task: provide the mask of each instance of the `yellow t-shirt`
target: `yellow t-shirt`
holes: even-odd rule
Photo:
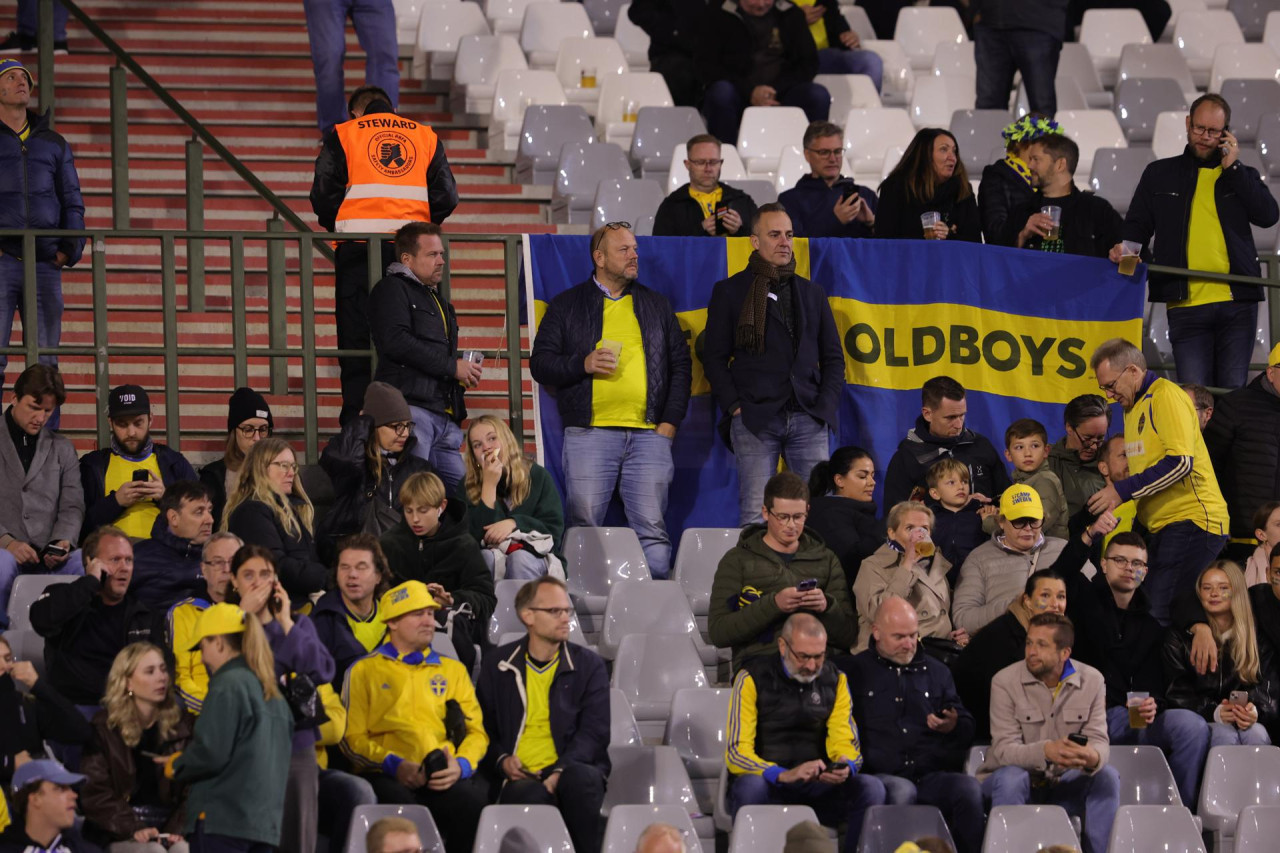
[[[367,652],[371,652],[379,646],[386,632],[385,624],[378,617],[376,603],[374,609],[367,619],[360,619],[347,610],[347,622],[355,638]]]
[[[526,654],[525,663],[525,683],[527,700],[525,724],[516,748],[516,756],[527,770],[536,773],[556,762],[558,756],[551,733],[549,717],[549,695],[558,665],[558,655],[541,669]]]
[[[109,457],[109,461],[104,480],[105,494],[110,495],[132,479],[135,470],[144,470],[150,472],[152,480],[161,481],[161,473],[154,453],[139,462],[134,462],[113,453]],[[122,514],[114,522],[125,534],[134,539],[150,539],[155,519],[160,515],[157,503],[152,500],[142,500],[123,510]]]
[[[821,17],[809,26],[810,31],[815,43],[816,49],[821,50],[830,47],[829,38],[824,21]],[[794,0],[795,4],[802,7],[812,6],[816,4],[818,0]]]
[[[647,393],[647,373],[641,329],[634,311],[632,295],[626,294],[616,299],[604,296],[602,339],[621,343],[617,367],[612,374],[595,374],[592,393],[592,427],[654,428],[655,424],[646,421]]]
[[[723,189],[718,183],[715,190],[709,193],[705,193],[695,190],[691,184],[688,191],[691,198],[692,198],[699,204],[703,211],[705,217],[709,217],[714,216],[717,208],[723,196]]]
[[[1197,186],[1193,197],[1187,242],[1187,262],[1190,269],[1227,273],[1231,269],[1224,236],[1216,207],[1215,186],[1222,173],[1221,167],[1210,169],[1202,168],[1198,170]],[[1232,301],[1230,285],[1223,282],[1198,279],[1189,279],[1188,299],[1169,303],[1170,308],[1198,306]]]

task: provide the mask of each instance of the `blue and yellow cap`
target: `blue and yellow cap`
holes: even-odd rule
[[[378,606],[378,617],[384,622],[414,611],[424,609],[437,609],[441,606],[436,602],[425,584],[419,581],[407,581],[387,591],[382,597]]]
[[[17,69],[21,70],[28,78],[29,88],[34,90],[35,86],[34,78],[29,69],[24,66],[20,60],[11,58],[0,61],[0,76],[12,70]]]
[[[195,625],[194,642],[189,651],[199,650],[201,640],[208,637],[240,633],[245,632],[245,613],[240,607],[226,602],[212,605],[200,614]]]

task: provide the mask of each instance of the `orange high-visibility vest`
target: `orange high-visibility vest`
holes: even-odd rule
[[[430,127],[390,113],[374,113],[336,125],[338,138],[346,157],[348,174],[346,192],[337,214],[335,228],[337,232],[394,232],[410,221],[431,221],[427,182],[427,171],[436,151],[439,139]]]

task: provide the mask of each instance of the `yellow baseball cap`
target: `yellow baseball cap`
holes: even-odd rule
[[[235,604],[219,603],[212,605],[200,614],[196,623],[194,641],[189,651],[199,651],[200,641],[207,637],[241,633],[245,632],[245,612]]]
[[[1277,343],[1270,352],[1268,360],[1268,366],[1275,366],[1280,365],[1280,343]]]
[[[440,607],[428,590],[426,585],[419,581],[408,581],[387,591],[381,598],[378,608],[378,617],[384,622],[414,611],[424,609],[436,609]]]
[[[1043,519],[1044,513],[1042,502],[1037,492],[1029,486],[1019,484],[1012,486],[1005,490],[1001,497],[1000,504],[1000,513],[1004,518],[1015,520],[1024,518]]]

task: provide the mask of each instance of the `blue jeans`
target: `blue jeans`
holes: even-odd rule
[[[25,36],[36,37],[38,30],[38,0],[18,0],[17,32]],[[55,41],[67,41],[66,30],[69,14],[65,6],[55,0],[53,4],[53,24]]]
[[[710,84],[705,93],[703,110],[709,132],[726,144],[736,144],[742,115],[749,102],[738,91],[734,84],[725,79]],[[830,108],[830,95],[826,88],[813,82],[796,84],[785,91],[778,92],[777,99],[782,105],[800,107],[805,113],[810,122],[828,120]]]
[[[737,415],[733,418],[730,429],[739,482],[739,524],[743,525],[760,521],[765,484],[777,471],[779,457],[783,458],[788,468],[806,481],[816,464],[828,458],[830,450],[828,425],[803,411],[780,411],[760,433],[752,433]]]
[[[446,487],[446,494],[452,496],[465,475],[465,465],[460,451],[464,438],[460,427],[448,416],[410,405],[409,409],[414,423],[416,441],[412,449],[413,454],[429,461]]]
[[[1200,306],[1167,309],[1168,332],[1179,382],[1235,389],[1243,386],[1246,382],[1256,334],[1259,303],[1232,301]]]
[[[855,773],[843,784],[835,786],[820,782],[770,784],[760,775],[741,775],[731,779],[731,787],[727,801],[731,815],[735,815],[741,807],[749,805],[780,804],[801,804],[811,806],[824,826],[837,827],[843,822],[848,823],[844,853],[856,853],[865,812],[869,807],[885,803],[885,787],[877,777]]]
[[[1194,587],[1196,577],[1218,556],[1227,541],[1228,535],[1208,533],[1191,521],[1180,521],[1166,526],[1149,538],[1149,571],[1143,587],[1150,603],[1150,614],[1164,626],[1168,626],[1170,609],[1175,598]]]
[[[995,29],[978,23],[974,28],[975,56],[977,70],[976,109],[1008,109],[1015,72],[1020,71],[1026,86],[1030,111],[1051,116],[1056,112],[1055,76],[1062,44],[1061,39],[1047,33],[1028,29]]]
[[[377,798],[372,786],[367,780],[355,775],[332,769],[320,770],[319,779],[318,806],[322,831],[329,841],[329,849],[335,852],[345,850],[352,814],[356,806],[377,804]]]
[[[50,574],[82,576],[84,573],[82,549],[75,549],[58,569],[50,571],[45,568],[42,563],[38,566],[19,566],[15,558],[8,550],[0,549],[0,629],[7,629],[9,625],[8,607],[14,582],[19,574]],[[38,543],[41,547],[45,543]]]
[[[1093,776],[1078,770],[1069,770],[1054,784],[1032,788],[1028,771],[1019,767],[1008,766],[1000,768],[982,782],[983,793],[992,807],[1004,805],[1053,804],[1062,806],[1069,814],[1080,817],[1083,823],[1084,853],[1106,853],[1110,834],[1119,803],[1119,774],[1113,766],[1103,766]]]
[[[1236,726],[1217,722],[1208,723],[1210,747],[1243,745],[1248,746],[1265,746],[1271,743],[1268,732],[1262,724],[1256,723],[1244,730],[1240,730]]]
[[[546,575],[548,570],[547,560],[528,550],[518,550],[505,555],[505,571],[504,578],[495,578],[495,580],[506,579],[512,579],[531,580]],[[481,553],[484,560],[491,574],[494,572],[495,556],[495,548],[483,547]]]
[[[883,61],[880,56],[872,51],[859,49],[847,50],[836,48],[828,48],[818,51],[818,74],[863,74],[871,78],[878,92],[882,90],[883,68]]]
[[[316,98],[318,123],[321,133],[325,134],[337,124],[348,120],[347,94],[344,88],[343,65],[345,59],[346,21],[350,16],[360,45],[367,55],[365,81],[369,85],[381,87],[391,98],[393,107],[397,106],[399,85],[397,24],[392,0],[303,0],[317,89]]]
[[[982,786],[976,778],[963,773],[938,771],[926,774],[914,783],[905,778],[886,774],[878,774],[874,777],[882,782],[886,792],[885,803],[891,805],[906,805],[919,804],[936,806],[943,814],[956,840],[958,853],[977,853],[981,850],[985,826],[985,817]]]
[[[668,490],[674,476],[671,440],[650,429],[566,427],[562,454],[568,527],[602,525],[615,489],[619,492],[628,524],[637,534],[652,576],[656,579],[665,579],[670,575],[671,545],[664,518],[668,503]]]
[[[1128,708],[1121,706],[1107,708],[1109,737],[1112,745],[1150,745],[1158,747],[1165,754],[1184,805],[1192,809],[1198,802],[1199,783],[1209,747],[1210,727],[1205,719],[1193,711],[1175,708],[1161,711],[1146,729],[1132,729],[1128,722]]]
[[[59,345],[64,302],[62,292],[61,269],[48,262],[36,262],[37,286],[37,318],[27,318],[23,312],[23,286],[24,282],[23,261],[7,254],[0,255],[0,347],[9,347],[15,313],[20,316],[25,337],[31,330],[33,320],[35,324],[38,344],[43,347],[53,347]],[[40,355],[40,363],[57,365],[56,355]],[[0,372],[7,366],[8,357],[0,353]]]

